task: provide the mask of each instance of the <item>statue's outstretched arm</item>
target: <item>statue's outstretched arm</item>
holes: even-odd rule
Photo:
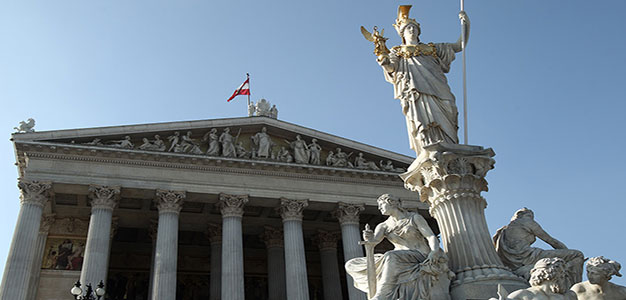
[[[420,215],[416,213],[413,217],[413,221],[416,226],[420,232],[427,240],[429,244],[431,251],[436,251],[440,249],[439,244],[439,242],[436,236],[432,231],[425,219]]]
[[[388,54],[383,54],[385,55],[380,55],[377,57],[377,61],[379,64],[385,71],[386,72],[390,74],[395,72],[397,63],[393,59],[392,60]]]
[[[555,249],[567,249],[566,245],[558,240],[549,235],[539,224],[534,221],[533,220],[535,226],[533,226],[532,230],[535,235],[542,240],[547,243]]]
[[[467,45],[469,39],[470,27],[470,22],[469,18],[465,12],[466,11],[463,11],[459,12],[459,18],[461,21],[461,23],[464,28],[464,30],[462,30],[461,35],[457,41],[456,43],[452,44],[454,52],[458,52],[462,51],[463,33],[465,33],[465,45]]]

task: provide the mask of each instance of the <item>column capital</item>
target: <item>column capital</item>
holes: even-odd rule
[[[41,223],[39,231],[40,234],[43,234],[47,235],[49,231],[51,226],[55,223],[56,219],[56,214],[49,214],[42,216]]]
[[[20,201],[21,204],[31,204],[43,207],[48,200],[52,184],[51,182],[47,182],[33,181],[23,179],[19,179],[18,184],[18,188],[21,190]]]
[[[277,228],[269,226],[265,226],[264,231],[261,235],[261,237],[265,243],[267,248],[278,247],[284,248],[284,241],[283,232],[282,228]]]
[[[338,202],[338,206],[334,212],[333,210],[333,215],[338,219],[341,225],[348,224],[359,224],[359,215],[365,208],[364,204],[351,204],[342,202]]]
[[[222,225],[220,224],[209,223],[207,227],[206,234],[207,238],[209,239],[211,244],[220,244],[222,241]]]
[[[118,186],[90,185],[88,190],[89,192],[89,196],[92,200],[91,201],[91,205],[92,209],[104,209],[113,210],[117,206],[119,198],[120,191],[120,187]]]
[[[337,242],[339,239],[340,233],[338,232],[330,232],[322,230],[318,230],[318,233],[313,237],[314,243],[318,245],[320,251],[321,250],[334,249],[336,250],[337,246]]]
[[[174,213],[179,214],[182,208],[184,201],[186,197],[186,192],[184,191],[160,190],[156,190],[157,199],[155,199],[156,206],[159,212],[159,214],[164,213]]]
[[[280,207],[276,208],[284,221],[302,221],[303,215],[303,211],[308,205],[308,200],[296,200],[292,199],[280,198],[281,202]]]
[[[244,212],[243,208],[248,201],[248,195],[233,195],[221,193],[219,195],[219,201],[217,205],[221,212],[223,217],[242,217]]]

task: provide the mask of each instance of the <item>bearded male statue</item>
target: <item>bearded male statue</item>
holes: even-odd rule
[[[560,258],[544,258],[537,261],[530,273],[530,288],[515,291],[508,295],[504,289],[500,286],[499,299],[492,298],[491,300],[576,300],[577,296],[573,291],[568,290],[566,276],[566,265],[564,260]]]

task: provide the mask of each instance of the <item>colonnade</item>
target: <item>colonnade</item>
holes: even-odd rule
[[[51,216],[43,216],[43,209],[48,200],[51,183],[20,180],[19,185],[21,192],[21,207],[0,290],[0,300],[35,300],[41,260]],[[303,213],[309,201],[281,198],[280,204],[276,209],[283,221],[283,228],[265,227],[261,236],[267,248],[269,300],[309,300],[304,240],[302,227]],[[211,247],[210,299],[244,300],[244,288],[242,219],[248,195],[220,194],[217,205],[222,215],[222,224],[209,224],[207,231]],[[156,190],[155,206],[158,210],[158,220],[150,225],[153,246],[149,298],[156,300],[174,300],[176,295],[179,215],[186,197],[186,191]],[[80,276],[80,282],[96,284],[101,280],[106,280],[110,253],[113,212],[119,201],[120,187],[91,185],[89,189],[91,212],[83,264]],[[363,256],[363,249],[357,244],[360,239],[359,214],[364,209],[363,205],[340,203],[334,213],[341,225],[341,233],[319,231],[314,240],[319,248],[322,273],[324,299],[343,299],[338,269],[344,264],[338,262],[337,245],[339,238],[343,239],[344,259]],[[349,300],[367,299],[365,294],[352,286],[352,282],[348,275]]]

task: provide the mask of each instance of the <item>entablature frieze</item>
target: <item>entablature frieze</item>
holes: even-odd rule
[[[283,177],[354,183],[360,183],[386,185],[404,185],[397,173],[380,171],[355,169],[317,165],[301,165],[272,161],[215,157],[173,153],[155,153],[151,152],[117,149],[83,149],[79,146],[70,145],[61,147],[47,143],[33,142],[16,144],[18,153],[26,158],[35,158],[47,160],[63,160],[137,166],[172,169],[255,175]],[[28,168],[27,163],[21,170],[28,174]]]
[[[256,120],[244,119],[221,120],[194,122],[208,126],[203,128],[192,126],[192,122],[165,125],[161,124],[150,124],[138,126],[121,126],[116,128],[63,130],[14,135],[13,140],[18,155],[17,159],[20,172],[25,168],[24,152],[42,152],[83,156],[118,158],[138,160],[192,163],[199,161],[204,165],[212,162],[241,163],[249,167],[259,166],[288,167],[300,169],[330,170],[341,174],[353,172],[377,174],[383,176],[395,176],[405,171],[412,159],[406,156],[346,139],[281,121],[269,120],[265,118],[253,118]]]

